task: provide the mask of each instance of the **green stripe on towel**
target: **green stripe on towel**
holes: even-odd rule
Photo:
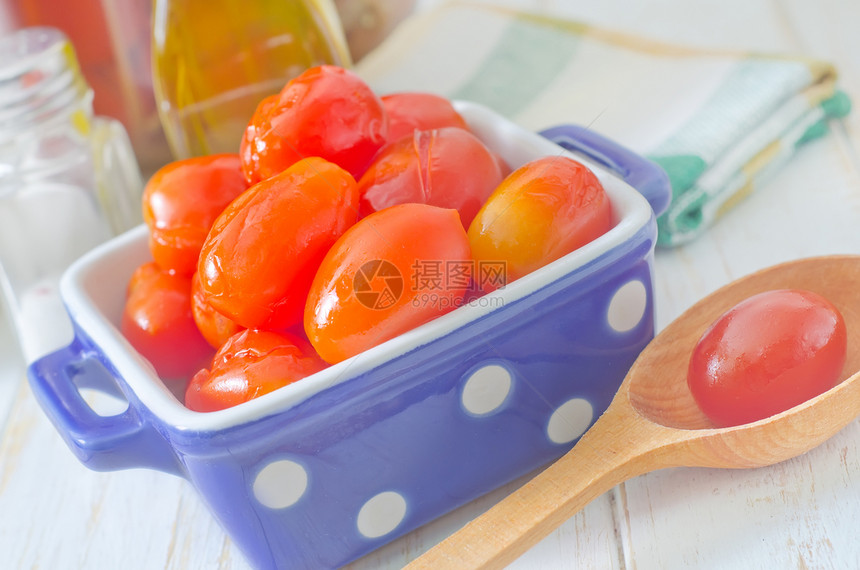
[[[826,115],[823,118],[808,128],[801,138],[796,141],[795,146],[800,146],[810,141],[825,135],[829,130],[829,120],[835,118],[840,118],[844,117],[850,112],[851,106],[851,102],[847,95],[841,91],[836,91],[833,96],[823,101],[820,105]]]
[[[804,63],[787,60],[761,60],[749,59],[739,61],[709,98],[683,126],[650,153],[658,155],[693,154],[700,156],[710,165],[725,152],[766,120],[781,105],[811,81],[809,68]]]
[[[580,41],[580,36],[549,26],[537,26],[533,23],[514,18],[508,25],[493,48],[471,78],[450,94],[451,98],[472,101],[486,105],[505,116],[514,117],[546,89],[570,61],[572,53]]]

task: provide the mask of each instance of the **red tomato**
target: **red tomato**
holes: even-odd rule
[[[364,172],[379,149],[386,143],[388,135],[388,120],[381,100],[356,74],[336,66],[319,66],[310,69],[288,82],[279,95],[266,98],[260,103],[245,132],[240,147],[243,171],[248,182],[253,184],[277,174],[303,158],[317,156],[338,164],[357,179]]]
[[[486,199],[503,179],[498,161],[482,142],[468,131],[453,126],[430,131],[415,131],[412,137],[407,137],[387,147],[374,161],[359,182],[359,191],[361,196],[360,215],[364,216],[397,204],[420,203],[458,210],[463,224],[466,228]]]
[[[689,365],[688,385],[696,402],[708,418],[717,426],[724,427],[757,421],[791,408],[833,387],[839,379],[846,359],[847,331],[841,314],[830,302],[817,294],[802,290],[775,290],[752,296],[734,307],[717,320],[704,334],[694,349]]]
[[[415,130],[429,130],[447,127],[457,127],[468,130],[467,124],[460,114],[456,111],[450,101],[443,97],[428,93],[418,93],[408,92],[386,95],[381,98],[389,119],[389,134],[387,139],[391,142],[395,142],[407,135],[412,135]]]
[[[281,330],[300,322],[307,292],[316,270],[329,248],[342,233],[355,222],[358,195],[355,181],[345,170],[321,158],[309,158],[297,162],[286,170],[253,186],[227,207],[214,224],[201,252],[198,271],[205,300],[216,310],[243,327]]]
[[[244,328],[214,309],[207,300],[201,288],[199,274],[195,273],[192,279],[191,300],[192,315],[197,326],[204,338],[215,348],[219,348],[231,337]]]
[[[577,249],[608,231],[611,226],[611,204],[600,182],[588,168],[573,159],[561,156],[550,156],[533,161],[514,171],[494,191],[470,225],[468,233],[473,255],[478,263],[504,263],[506,281],[511,282]],[[487,292],[503,284],[483,280],[481,286]]]
[[[150,230],[150,249],[156,263],[164,269],[190,276],[196,269],[200,249],[214,220],[229,203],[248,187],[241,170],[239,156],[235,154],[220,154],[177,161],[164,166],[151,177],[144,190],[143,197],[143,218]]]
[[[121,331],[134,348],[151,363],[160,377],[165,380],[182,380],[178,388],[184,391],[185,381],[211,357],[213,350],[197,329],[191,313],[191,280],[187,277],[167,272],[159,268],[153,261],[139,267],[133,274],[129,283],[127,299],[121,321]],[[170,382],[169,387],[177,389],[176,382]]]
[[[452,263],[470,266],[471,259],[466,235],[456,211],[420,204],[403,204],[375,213],[360,221],[343,235],[327,254],[317,273],[308,296],[304,319],[305,331],[316,351],[326,362],[336,363],[394,337],[457,307],[463,300],[468,284],[423,281],[418,271],[423,266],[429,274],[436,270],[449,271]]]
[[[303,340],[289,334],[255,330],[245,330],[231,337],[216,354],[209,369],[201,369],[192,379],[185,394],[185,404],[191,410],[205,412],[220,410],[248,401],[322,370],[326,365]]]

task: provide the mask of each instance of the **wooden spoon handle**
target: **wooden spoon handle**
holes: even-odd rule
[[[570,451],[522,487],[405,567],[410,569],[469,568],[500,568],[509,564],[597,497],[621,482],[640,474],[666,466],[671,463],[666,454],[656,453],[667,449],[649,444],[660,427],[635,416],[620,416],[610,408]]]

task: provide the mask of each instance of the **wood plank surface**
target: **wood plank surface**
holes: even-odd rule
[[[855,422],[824,446],[786,463],[757,470],[669,469],[633,479],[602,496],[514,563],[511,568],[687,569],[804,568],[860,568],[860,545],[855,530],[860,514],[860,422]],[[104,473],[90,472],[75,460],[36,404],[26,384],[7,332],[0,335],[4,351],[0,357],[0,567],[68,569],[245,569],[249,565],[206,510],[189,484],[172,476],[144,470]],[[827,136],[808,145],[789,164],[701,238],[682,248],[658,251],[655,262],[658,329],[663,327],[696,300],[731,280],[765,266],[794,258],[831,253],[860,253],[860,113],[854,112]],[[568,2],[561,0],[509,0],[503,4],[552,13],[657,39],[697,46],[812,55],[834,62],[840,71],[842,89],[860,99],[860,3],[854,1],[742,0],[687,2],[679,0]],[[503,497],[519,483],[511,484],[423,527],[349,566],[354,570],[399,568]],[[419,0],[417,10],[431,9],[439,0]]]

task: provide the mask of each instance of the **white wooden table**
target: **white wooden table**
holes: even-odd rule
[[[629,568],[646,569],[714,568],[860,568],[860,544],[856,529],[860,514],[860,422],[855,422],[822,447],[784,464],[757,470],[668,469],[629,481],[601,497],[513,564],[512,568]],[[106,473],[89,472],[74,459],[31,397],[8,325],[2,322],[0,346],[0,568],[171,569],[247,568],[247,563],[206,510],[189,484],[173,476],[142,470]],[[860,113],[855,112],[829,135],[807,146],[787,168],[693,244],[656,255],[656,299],[658,330],[708,292],[755,269],[794,258],[833,253],[860,253]],[[505,4],[553,13],[616,29],[694,46],[808,54],[834,62],[841,71],[841,87],[860,101],[860,3],[855,0],[724,0],[700,2],[677,0],[570,2],[563,0],[508,0]],[[352,569],[399,568],[514,489],[514,483],[421,528],[353,564]],[[430,8],[438,0],[421,0],[418,9]]]

